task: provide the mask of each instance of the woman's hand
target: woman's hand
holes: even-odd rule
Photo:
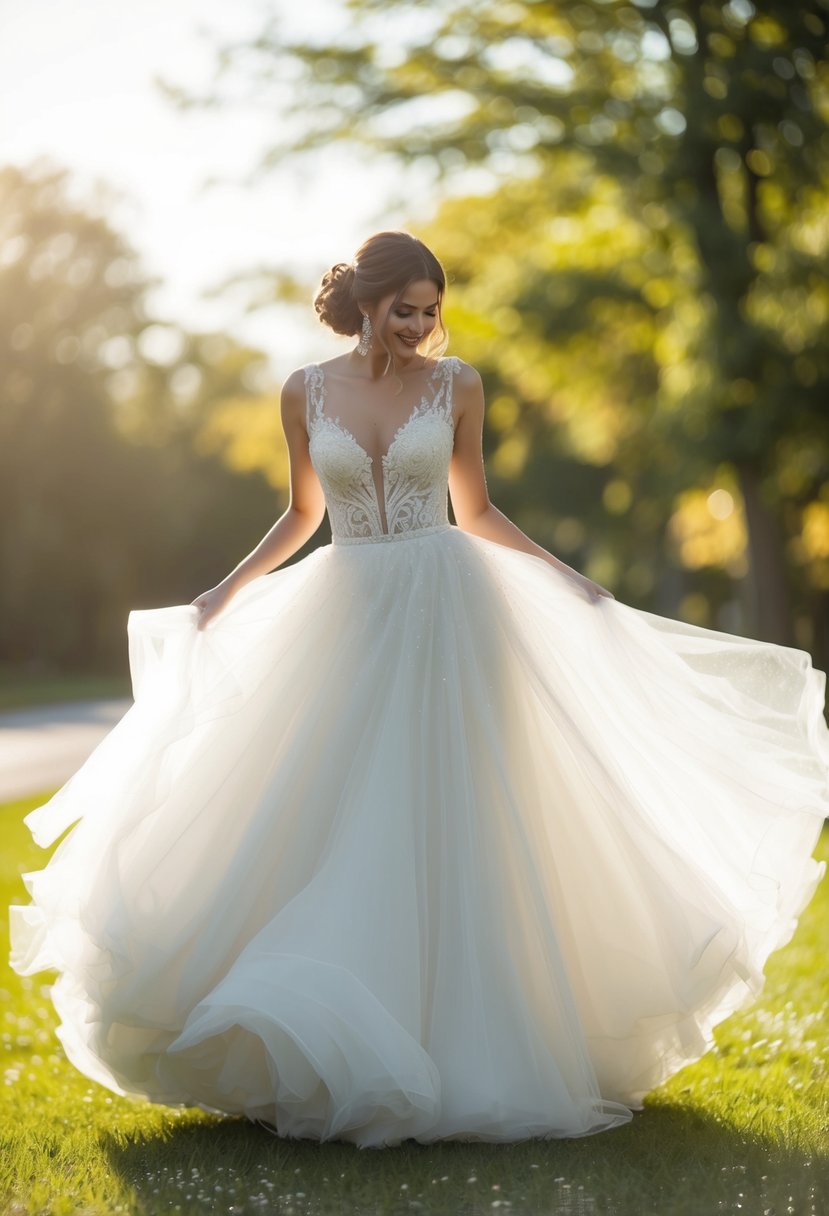
[[[573,571],[569,577],[580,587],[584,590],[589,600],[593,602],[603,598],[615,599],[615,596],[608,590],[585,576]]]
[[[208,591],[196,597],[191,603],[200,610],[199,618],[197,622],[197,630],[203,630],[208,622],[223,609],[235,593],[236,588],[225,580]]]

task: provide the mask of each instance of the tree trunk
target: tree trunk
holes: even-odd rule
[[[782,538],[779,523],[762,497],[759,476],[752,466],[741,463],[736,466],[745,507],[748,534],[749,574],[746,583],[749,601],[745,608],[749,631],[760,639],[788,646],[795,645],[794,632]]]
[[[819,592],[815,596],[812,612],[812,634],[811,655],[815,666],[824,672],[829,671],[829,592]],[[829,704],[827,704],[827,715],[829,715]]]

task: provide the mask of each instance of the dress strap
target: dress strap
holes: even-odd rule
[[[442,407],[442,413],[448,420],[452,422],[453,404],[453,393],[454,377],[461,371],[461,362],[457,356],[448,356],[440,361],[439,366],[443,374],[443,385],[437,396],[444,399],[439,403]]]
[[[306,403],[306,429],[309,435],[313,421],[319,419],[323,412],[324,394],[324,375],[321,367],[317,364],[311,364],[304,367]]]

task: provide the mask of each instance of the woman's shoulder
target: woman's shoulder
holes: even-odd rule
[[[331,359],[324,361],[316,361],[301,365],[290,372],[283,381],[283,391],[295,394],[304,392],[305,387],[314,374],[327,369],[337,362]]]
[[[454,355],[444,356],[438,360],[439,364],[447,367],[453,375],[457,388],[463,389],[475,389],[482,384],[481,375],[474,366]]]
[[[286,376],[282,383],[282,395],[295,396],[303,393],[309,372],[313,365],[309,364],[294,369]]]
[[[283,379],[280,395],[281,405],[283,416],[304,415],[306,407],[309,380],[316,364],[307,364],[293,370]]]

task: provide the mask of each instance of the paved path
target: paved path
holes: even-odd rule
[[[133,702],[129,699],[78,702],[0,713],[0,802],[53,791],[65,782],[76,771],[98,743],[123,715]]]

